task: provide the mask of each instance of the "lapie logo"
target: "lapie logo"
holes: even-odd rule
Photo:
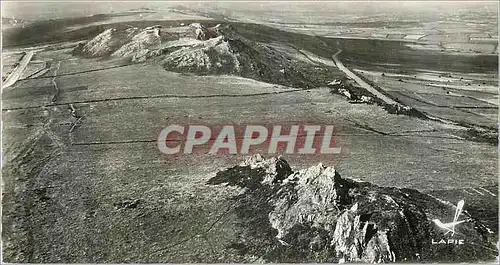
[[[452,221],[453,222],[444,223],[438,219],[433,219],[432,221],[440,228],[446,231],[443,235],[451,234],[451,238],[456,234],[455,227],[458,225],[467,221],[468,220],[462,220],[460,221],[458,220],[463,211],[463,209],[465,202],[464,200],[460,200],[457,205],[456,208],[454,217]],[[460,245],[464,244],[464,240],[462,239],[454,239],[450,238],[446,240],[442,239],[438,241],[432,239],[432,243],[433,245],[440,244],[453,244]]]

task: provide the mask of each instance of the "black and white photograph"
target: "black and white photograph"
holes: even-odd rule
[[[498,110],[499,104],[499,1],[53,1],[1,1],[1,217],[1,263],[205,263],[464,263],[499,264]]]

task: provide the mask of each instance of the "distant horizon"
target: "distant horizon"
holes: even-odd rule
[[[308,12],[311,16],[327,14],[373,15],[390,12],[398,15],[410,13],[430,14],[441,14],[452,13],[462,9],[477,10],[483,8],[489,13],[498,14],[498,1],[471,2],[434,2],[426,1],[412,2],[406,1],[350,2],[246,2],[242,6],[241,1],[223,2],[192,2],[188,1],[182,2],[63,2],[12,2],[8,1],[2,3],[2,17],[25,20],[40,20],[89,16],[100,14],[109,14],[129,11],[133,9],[148,8],[159,11],[177,6],[183,6],[195,9],[208,9],[223,14],[230,14],[234,12],[250,12],[270,16],[274,13],[299,12]]]

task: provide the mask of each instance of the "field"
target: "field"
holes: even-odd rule
[[[413,106],[428,113],[430,115],[436,117],[454,121],[459,123],[472,124],[491,128],[495,128],[498,118],[496,112],[498,108],[498,94],[496,88],[498,84],[496,80],[492,79],[486,81],[491,74],[485,74],[481,76],[467,76],[467,74],[444,72],[438,73],[428,73],[422,76],[421,71],[405,72],[404,74],[392,73],[390,69],[380,69],[376,72],[367,70],[358,69],[357,72],[363,75],[367,78],[381,87],[395,98],[407,105]]]

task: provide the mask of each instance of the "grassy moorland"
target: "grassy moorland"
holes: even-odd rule
[[[377,105],[353,104],[322,86],[300,89],[229,75],[204,75],[170,72],[154,62],[132,64],[124,59],[87,59],[72,55],[72,49],[59,44],[90,39],[108,28],[146,27],[159,24],[164,27],[179,26],[193,21],[141,21],[96,25],[65,31],[64,26],[100,21],[100,16],[89,20],[59,20],[36,23],[4,34],[6,48],[22,49],[32,45],[55,44],[36,52],[35,60],[50,62],[48,72],[43,76],[21,80],[2,93],[3,145],[3,261],[20,263],[37,262],[200,262],[209,263],[270,261],[241,250],[241,239],[252,232],[234,211],[234,201],[227,200],[241,191],[230,187],[205,185],[216,171],[239,163],[245,155],[209,155],[204,152],[171,156],[161,154],[155,145],[159,130],[169,124],[219,126],[223,124],[319,124],[333,124],[336,128],[335,142],[344,149],[341,155],[314,155],[284,154],[294,170],[318,164],[333,165],[343,176],[382,185],[416,189],[453,202],[466,197],[466,210],[475,213],[496,232],[498,146],[461,137],[466,128],[426,119],[390,114]],[[297,50],[303,49],[327,60],[338,48],[343,50],[342,58],[348,66],[359,59],[373,63],[395,60],[411,68],[430,68],[436,70],[452,67],[490,71],[497,63],[496,57],[471,57],[452,55],[440,62],[432,52],[413,51],[398,43],[366,40],[338,40],[291,33],[256,24],[230,23],[235,32],[256,43],[266,43],[285,47],[298,58],[308,59]],[[342,72],[332,69],[331,78],[343,77]],[[451,216],[438,216],[447,221]],[[216,20],[206,25],[217,25]]]

